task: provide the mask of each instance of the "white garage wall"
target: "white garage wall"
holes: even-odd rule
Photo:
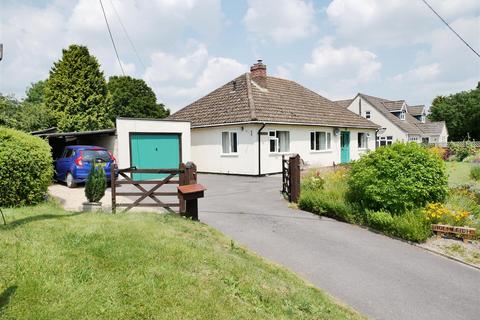
[[[190,123],[181,121],[153,120],[131,119],[124,119],[120,118],[116,120],[117,134],[117,150],[116,157],[119,168],[125,168],[130,167],[130,133],[181,133],[182,162],[187,162],[192,160],[191,155],[191,142]]]

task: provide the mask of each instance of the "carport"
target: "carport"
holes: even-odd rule
[[[61,156],[65,146],[72,145],[93,145],[103,147],[116,154],[116,128],[92,131],[70,132],[56,132],[56,128],[51,128],[42,131],[32,132],[33,135],[47,139],[52,149],[52,155],[54,160]]]

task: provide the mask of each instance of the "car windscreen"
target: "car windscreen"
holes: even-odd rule
[[[107,150],[83,150],[82,155],[83,160],[86,161],[93,161],[97,162],[100,161],[107,162],[111,160],[111,158]]]

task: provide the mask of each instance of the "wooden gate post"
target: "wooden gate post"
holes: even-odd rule
[[[186,177],[186,165],[182,162],[180,165],[179,170],[180,168],[179,181],[179,186],[187,185],[188,183]],[[179,212],[180,214],[184,214],[186,209],[185,206],[185,200],[182,199],[179,194]]]
[[[111,196],[112,201],[111,205],[112,209],[111,209],[113,214],[117,213],[116,212],[116,184],[115,169],[116,165],[112,162],[110,166],[110,171],[111,179],[110,177]]]
[[[197,182],[197,169],[196,165],[192,162],[187,162],[187,164],[181,163],[180,166],[181,174],[180,172],[179,183],[180,186],[192,184],[196,184]],[[179,208],[179,212],[183,215],[186,211],[186,204],[185,200],[180,197],[179,198],[180,204]]]
[[[290,202],[294,202],[297,203],[300,195],[300,157],[298,154],[289,158],[289,166],[290,192]]]

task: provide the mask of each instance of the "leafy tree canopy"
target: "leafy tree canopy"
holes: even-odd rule
[[[55,126],[55,118],[53,112],[42,103],[33,103],[25,101],[21,102],[12,97],[0,95],[0,126],[3,126],[23,131],[28,132],[44,129]]]
[[[55,63],[51,70],[45,86],[45,104],[54,111],[58,122],[57,125],[60,131],[73,131],[96,130],[114,127],[111,118],[111,97],[108,92],[107,85],[99,64],[94,56],[90,55],[87,47],[78,45],[70,45],[68,49],[63,49],[63,54],[61,59]]]
[[[24,101],[30,103],[44,103],[45,87],[46,82],[45,80],[41,80],[34,83],[33,83],[27,88],[26,93],[26,97]]]
[[[433,100],[429,118],[434,121],[445,121],[448,129],[450,140],[457,141],[459,140],[470,139],[480,140],[480,81],[475,89],[461,92],[447,96],[438,96]]]
[[[148,118],[163,118],[169,115],[169,110],[162,104],[157,103],[157,101],[154,91],[141,79],[136,79],[129,76],[113,76],[109,78],[108,89],[112,96],[113,104],[112,121],[117,117]]]

